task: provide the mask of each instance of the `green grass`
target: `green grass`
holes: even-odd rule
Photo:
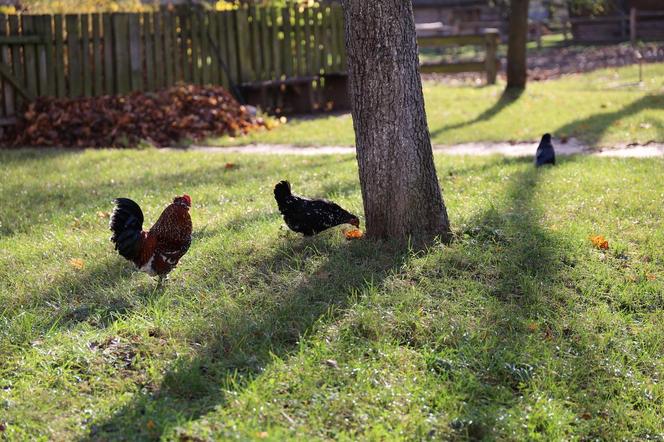
[[[641,440],[663,438],[664,296],[663,161],[564,157],[556,167],[536,171],[527,159],[436,157],[438,171],[456,236],[454,244],[415,251],[366,240],[347,242],[337,228],[308,241],[284,230],[271,195],[273,182],[289,177],[296,191],[333,198],[353,211],[362,212],[354,157],[257,157],[197,152],[112,151],[0,151],[0,306],[0,440],[96,440],[315,439]],[[193,196],[194,243],[162,291],[155,290],[155,281],[135,271],[111,249],[106,214],[115,196],[134,197],[142,206],[149,224],[173,196],[186,191]],[[605,252],[592,248],[588,235],[605,234],[611,247]],[[72,264],[72,258],[84,261],[84,269]],[[228,160],[239,167],[226,170]]]
[[[604,146],[616,143],[645,142],[664,139],[664,64],[644,65],[644,83],[638,86],[638,66],[596,71],[592,73],[574,75],[556,80],[530,83],[524,93],[514,100],[502,95],[504,84],[483,87],[453,86],[425,81],[423,87],[429,126],[433,144],[446,144],[482,141],[537,141],[545,131],[558,136],[576,137],[593,146]],[[349,114],[321,116],[317,118],[293,119],[285,125],[270,131],[255,132],[240,138],[224,138],[209,141],[217,146],[256,143],[308,145],[354,145],[352,120]]]

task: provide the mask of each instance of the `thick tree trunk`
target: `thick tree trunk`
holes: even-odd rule
[[[527,73],[527,62],[526,51],[528,31],[528,14],[529,0],[511,0],[510,5],[509,31],[508,42],[507,67],[507,88],[515,88],[522,89],[526,87]]]
[[[345,31],[352,112],[366,222],[367,235],[374,238],[428,240],[439,235],[445,242],[450,239],[449,221],[436,174],[424,107],[412,6],[410,0],[343,0],[345,15]]]

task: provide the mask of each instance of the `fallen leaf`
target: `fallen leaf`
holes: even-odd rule
[[[110,216],[110,212],[104,211],[100,211],[96,213],[99,218],[109,218]]]
[[[588,412],[583,412],[580,417],[584,420],[588,420],[592,419],[592,415]]]
[[[605,237],[601,235],[591,235],[589,238],[592,243],[596,248],[600,249],[605,250],[609,248],[609,244]]]
[[[267,438],[268,436],[268,432],[264,431],[260,431],[262,432],[257,433],[257,437],[261,439]]]
[[[236,168],[236,167],[235,163],[230,162],[226,162],[224,167],[228,170],[228,169],[232,169]]]
[[[548,327],[544,330],[543,336],[545,340],[549,341],[553,339],[553,334],[552,330]]]
[[[359,229],[355,229],[351,230],[348,230],[344,232],[345,237],[349,240],[362,238],[361,237],[363,236],[363,232]]]
[[[82,270],[85,266],[85,264],[83,260],[79,258],[71,258],[69,262],[71,266],[79,270]]]
[[[150,419],[151,420],[148,420],[146,424],[146,428],[149,430],[154,430],[156,426],[155,422],[154,421]]]
[[[530,322],[527,324],[527,328],[529,332],[535,332],[537,331],[539,327],[537,323],[535,322]]]
[[[654,274],[647,274],[646,277],[648,280],[653,281],[657,279],[657,276]]]
[[[133,147],[145,142],[158,146],[173,146],[183,139],[202,140],[211,136],[237,136],[259,128],[269,128],[265,121],[252,115],[232,97],[229,92],[219,86],[202,86],[181,84],[155,92],[135,92],[128,95],[68,98],[40,97],[33,101],[23,113],[19,115],[16,126],[8,129],[2,143],[9,146],[114,147]]]

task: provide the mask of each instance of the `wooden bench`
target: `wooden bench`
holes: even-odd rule
[[[417,38],[419,48],[437,48],[441,47],[475,45],[476,46],[484,46],[485,50],[485,57],[483,61],[466,61],[451,63],[426,63],[421,65],[420,69],[421,73],[450,73],[473,72],[486,72],[487,84],[495,84],[498,70],[500,65],[497,55],[497,49],[500,37],[498,29],[488,29],[482,34],[468,35],[430,36],[421,36]]]

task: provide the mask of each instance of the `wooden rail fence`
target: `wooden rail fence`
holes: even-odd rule
[[[0,15],[0,124],[10,124],[22,105],[38,96],[76,97],[158,90],[181,82],[199,84],[220,84],[239,95],[243,94],[271,110],[284,110],[289,91],[311,105],[315,98],[320,102],[337,99],[345,93],[345,58],[342,9],[337,3],[310,8],[292,7],[277,8],[255,6],[220,12],[189,9],[143,13],[120,13],[53,15]],[[487,60],[495,59],[494,41],[485,36],[444,37],[445,43],[487,45]],[[489,80],[495,79],[494,63],[488,60],[481,65],[453,66],[452,71],[487,69]],[[321,96],[324,84],[340,86],[335,97]],[[421,40],[426,45],[442,43],[439,36],[434,40]],[[312,88],[317,91],[318,97],[313,97]]]
[[[470,45],[477,46],[484,46],[485,50],[485,57],[483,61],[472,61],[449,63],[433,63],[423,64],[419,70],[423,73],[449,73],[472,72],[486,72],[487,84],[495,84],[499,65],[499,61],[497,57],[497,50],[500,37],[500,32],[496,29],[488,29],[481,35],[424,36],[418,38],[418,44],[420,48],[429,47],[460,46]]]

